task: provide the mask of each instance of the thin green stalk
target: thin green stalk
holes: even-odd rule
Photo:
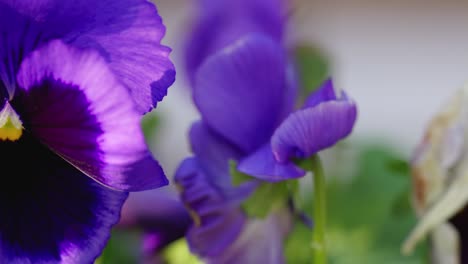
[[[313,216],[314,222],[312,242],[313,254],[313,264],[327,264],[327,252],[325,231],[326,229],[326,184],[322,165],[320,159],[318,155],[314,155],[311,159],[311,170],[313,174],[314,182],[313,208],[314,212]]]

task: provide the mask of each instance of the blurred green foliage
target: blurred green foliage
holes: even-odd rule
[[[300,87],[302,87],[301,94],[301,98],[306,98],[310,93],[314,91],[329,77],[330,73],[330,65],[329,58],[319,48],[309,44],[302,44],[295,49],[294,54],[295,61],[298,69],[300,81]]]
[[[150,146],[152,142],[154,142],[157,129],[160,124],[160,117],[155,110],[150,112],[144,115],[141,121],[141,125],[144,135],[146,141]]]
[[[412,256],[403,256],[400,252],[401,244],[411,229],[416,223],[416,218],[410,205],[411,181],[408,164],[402,156],[386,145],[376,144],[364,144],[353,147],[357,154],[353,171],[340,172],[344,175],[328,175],[327,192],[327,240],[329,264],[428,264],[428,243],[421,243]],[[95,264],[109,264],[120,263],[137,264],[141,253],[141,235],[138,231],[115,230],[103,254]],[[288,263],[293,264],[311,263],[311,252],[310,243],[313,231],[298,220],[286,242],[285,251]],[[255,217],[260,217],[277,201],[284,200],[288,192],[297,188],[297,181],[293,181],[293,185],[267,184],[259,189],[250,202],[244,203],[244,209]],[[169,245],[160,254],[163,263],[174,264],[199,264],[204,262],[191,254],[184,239],[180,239]],[[303,208],[312,218],[312,198],[311,191],[307,190],[306,195],[301,197]],[[237,185],[253,178],[234,171],[235,163],[230,163],[233,174],[233,180]]]
[[[401,156],[387,146],[370,144],[361,146],[358,150],[357,165],[354,175],[327,175],[331,177],[327,185],[327,244],[330,263],[343,264],[395,264],[399,263],[418,264],[428,263],[427,258],[427,246],[424,242],[411,256],[403,256],[400,252],[400,248],[403,241],[417,221],[410,204],[411,179],[408,165]],[[313,230],[298,222],[297,223],[286,244],[285,252],[287,256],[288,263],[310,263],[311,252],[310,245]],[[312,209],[312,196],[302,199],[310,202],[306,204],[305,209],[310,216]]]
[[[298,192],[299,182],[296,180],[290,180],[288,181],[283,181],[275,183],[265,182],[259,182],[258,186],[255,190],[242,204],[243,211],[251,218],[258,218],[262,219],[268,216],[269,213],[280,207],[285,207],[291,194],[294,194]],[[230,170],[231,180],[234,186],[237,186],[247,181],[256,180],[255,178],[240,172],[236,168],[238,164],[234,161],[230,161]]]
[[[179,264],[203,264],[203,262],[195,256],[194,255],[190,253],[186,239],[179,239],[171,244],[163,250],[162,254],[163,258],[166,263]]]
[[[108,242],[103,252],[100,257],[96,260],[95,264],[114,264],[118,263],[127,264],[135,264],[140,263],[141,254],[142,250],[142,235],[140,231],[136,230],[128,230],[114,229],[111,234],[111,237]]]

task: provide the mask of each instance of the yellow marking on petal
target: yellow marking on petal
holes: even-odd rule
[[[23,131],[23,126],[21,121],[18,115],[11,106],[9,102],[5,102],[4,108],[0,111],[0,140],[7,140],[14,141],[18,140],[21,136]]]
[[[191,208],[187,203],[184,203],[184,206],[189,214],[189,215],[193,221],[194,226],[196,227],[200,227],[202,223],[201,222],[201,218],[196,211]],[[184,189],[182,185],[177,183],[175,185],[177,190],[181,193],[184,192]]]

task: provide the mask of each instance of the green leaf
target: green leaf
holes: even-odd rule
[[[309,44],[305,44],[300,46],[295,49],[295,57],[298,68],[301,85],[302,89],[302,93],[304,98],[317,89],[329,76],[329,59],[325,55],[320,49]]]
[[[126,263],[140,263],[141,254],[141,243],[142,235],[140,231],[136,230],[119,230],[114,229],[111,233],[111,236],[103,252],[100,257],[96,260],[96,264],[103,264]]]
[[[259,186],[255,190],[241,205],[245,213],[250,217],[263,219],[273,210],[285,206],[289,198],[293,195],[298,192],[298,180],[288,180],[275,183],[272,183],[263,181],[259,182]],[[239,172],[236,168],[238,164],[234,161],[230,161],[230,167],[231,181],[235,187],[236,186],[251,180],[260,181],[255,178],[246,174]]]
[[[230,160],[229,163],[230,172],[231,178],[231,182],[233,186],[238,186],[243,183],[251,180],[255,180],[255,178],[249,175],[243,173],[237,170],[237,162],[234,160]]]
[[[285,181],[276,183],[262,182],[259,187],[255,190],[253,194],[242,203],[242,207],[245,212],[249,217],[258,218],[262,219],[269,215],[270,212],[278,208],[285,206],[289,198],[297,189],[297,181]]]

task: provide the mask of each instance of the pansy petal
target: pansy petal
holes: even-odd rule
[[[240,172],[244,173],[262,180],[267,181],[273,182],[297,178],[301,177],[305,175],[305,171],[300,168],[293,163],[289,162],[281,163],[276,160],[272,152],[270,144],[267,144],[249,156],[243,159],[239,164],[237,168]]]
[[[271,142],[272,149],[276,160],[280,162],[287,162],[292,158],[306,158],[321,150],[332,146],[336,143],[350,134],[354,126],[357,115],[357,109],[355,104],[350,101],[330,101],[320,104],[315,107],[299,110],[291,114],[278,128],[272,137]]]
[[[193,80],[193,76],[197,69],[205,58],[239,39],[243,36],[252,33],[259,33],[267,35],[277,41],[281,41],[284,29],[287,12],[286,4],[284,0],[244,0],[230,1],[208,0],[199,0],[195,5],[194,16],[189,38],[186,42],[185,52],[186,58],[186,69],[190,79]]]
[[[206,173],[206,177],[218,188],[225,190],[232,189],[230,174],[229,176],[229,161],[233,160],[237,161],[241,156],[241,152],[238,150],[228,142],[209,129],[203,121],[200,121],[193,124],[190,130],[190,134],[189,134],[192,150],[196,157],[200,165]]]
[[[175,178],[176,183],[182,190],[181,196],[183,201],[190,211],[194,222],[193,226],[189,230],[187,234],[187,239],[192,252],[201,256],[214,256],[218,255],[235,240],[241,231],[245,221],[245,218],[237,204],[229,200],[216,188],[208,181],[196,158],[189,158],[183,161],[176,173]]]
[[[314,107],[319,104],[323,102],[334,100],[338,99],[337,98],[332,81],[331,79],[327,79],[318,90],[312,93],[306,100],[304,104],[303,108],[309,108]]]
[[[5,179],[8,178],[8,184],[3,186],[0,195],[0,263],[93,263],[94,259],[99,256],[107,241],[112,227],[119,219],[120,211],[122,205],[127,196],[127,192],[118,192],[104,187],[84,175],[78,170],[51,151],[26,131],[18,141],[0,141],[0,158],[2,162],[2,173]]]
[[[111,0],[99,1],[81,0],[80,3],[85,11],[80,10],[80,13],[87,11],[86,18],[78,13],[74,25],[69,30],[64,39],[69,43],[81,47],[91,47],[97,49],[110,62],[110,67],[124,85],[130,89],[132,97],[138,106],[138,110],[142,113],[150,111],[167,93],[167,89],[175,80],[175,68],[169,57],[171,49],[161,44],[161,40],[165,34],[165,28],[154,4],[146,0],[133,0],[115,1]],[[72,1],[73,4],[63,4],[57,7],[61,10],[66,7],[70,12],[77,12],[76,1]],[[51,21],[52,24],[63,22],[63,17],[59,18],[55,17],[55,21]],[[67,1],[56,1],[62,3]]]
[[[194,90],[194,100],[206,124],[219,134],[246,152],[251,152],[265,143],[269,138],[279,123],[284,117],[285,107],[290,107],[287,84],[288,85],[286,61],[284,51],[277,43],[265,36],[252,34],[238,41],[208,58],[200,67],[197,73]]]
[[[141,128],[141,115],[137,110],[126,89],[118,83],[104,61],[96,52],[79,50],[66,46],[61,41],[55,41],[32,53],[22,64],[18,77],[18,94],[13,102],[13,108],[17,110],[25,123],[25,127],[53,150],[87,175],[105,185],[118,190],[134,191],[160,187],[168,183],[160,166],[153,158],[146,145]]]
[[[93,48],[100,52],[106,59],[113,71],[130,91],[132,97],[138,105],[138,110],[145,113],[152,108],[166,95],[168,87],[174,82],[175,76],[174,66],[169,59],[170,49],[160,44],[165,32],[165,28],[155,7],[151,2],[144,0],[124,0],[120,1],[104,0],[99,1],[83,0],[70,1],[52,0],[21,1],[9,0],[0,0],[0,32],[7,32],[1,36],[0,56],[5,65],[0,65],[0,72],[2,68],[10,69],[8,76],[13,76],[17,69],[22,58],[39,45],[53,39],[61,39],[71,45],[82,48]]]
[[[272,214],[263,220],[249,220],[246,224],[241,234],[235,242],[233,243],[218,256],[208,257],[204,259],[208,264],[224,264],[247,263],[257,263],[280,264],[285,263],[285,258],[283,252],[284,247],[283,242],[291,227],[291,220],[287,212],[282,212],[280,213]]]

